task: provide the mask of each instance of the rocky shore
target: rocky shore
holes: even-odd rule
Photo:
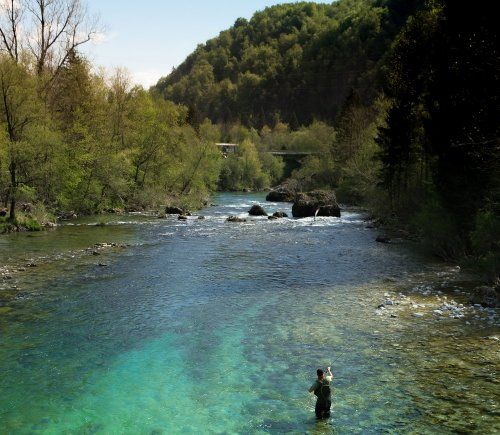
[[[500,318],[500,307],[489,304],[487,298],[479,304],[474,298],[475,290],[471,290],[478,281],[467,281],[458,283],[454,281],[461,276],[460,267],[451,267],[444,271],[437,273],[437,282],[427,283],[421,283],[411,286],[385,292],[381,301],[373,307],[373,314],[389,321],[397,321],[398,318],[413,319],[420,322],[428,322],[433,320],[442,321],[462,321],[466,325],[476,324],[485,328],[498,326]],[[497,340],[496,335],[491,338]],[[388,282],[392,281],[389,277]]]

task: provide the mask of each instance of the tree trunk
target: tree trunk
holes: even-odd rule
[[[10,210],[9,219],[11,223],[13,223],[16,217],[15,209],[16,203],[16,193],[17,187],[16,172],[16,165],[13,161],[9,166],[9,170],[11,178],[11,185],[9,190],[10,200]]]

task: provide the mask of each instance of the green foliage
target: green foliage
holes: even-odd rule
[[[109,79],[91,73],[89,63],[74,53],[66,62],[50,88],[44,93],[40,92],[38,78],[27,65],[18,64],[5,56],[0,56],[0,87],[3,91],[3,102],[0,106],[0,201],[10,205],[12,223],[16,220],[17,205],[21,202],[37,202],[51,209],[72,210],[82,213],[95,213],[111,208],[141,209],[160,206],[172,200],[189,203],[194,207],[200,206],[217,185],[222,157],[212,144],[220,139],[219,127],[208,122],[200,123],[197,130],[187,124],[188,109],[158,97],[139,87],[132,87],[127,72],[119,70]],[[34,222],[26,222],[30,228],[35,228]]]
[[[221,171],[219,181],[219,188],[222,190],[234,190],[238,191],[246,189],[259,190],[269,186],[271,181],[270,175],[263,170],[263,166],[260,159],[255,144],[246,138],[237,148],[237,152],[228,156],[224,161]],[[279,163],[277,163],[276,171],[279,173]],[[273,166],[273,164],[268,164],[268,166]]]
[[[284,172],[285,162],[279,157],[274,156],[269,153],[263,152],[259,154],[259,158],[261,162],[263,172],[268,175],[270,184],[272,186],[278,184],[282,179]]]
[[[167,99],[190,106],[193,126],[208,116],[213,122],[238,123],[259,128],[282,121],[294,128],[311,123],[314,119],[330,121],[338,114],[351,88],[356,88],[365,104],[372,102],[380,87],[384,57],[393,39],[410,13],[418,7],[418,0],[402,8],[397,2],[356,0],[340,0],[329,5],[304,2],[277,5],[256,13],[250,21],[238,20],[235,25],[197,48],[183,63],[168,76],[160,80],[154,89]]]
[[[29,231],[40,231],[44,228],[40,225],[40,223],[34,219],[26,219],[21,225]]]

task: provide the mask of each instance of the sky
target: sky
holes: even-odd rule
[[[156,83],[159,78],[168,74],[174,67],[179,65],[198,45],[218,35],[222,31],[232,26],[237,18],[242,17],[249,19],[257,11],[278,3],[293,3],[287,0],[185,0],[87,0],[88,8],[91,15],[98,15],[103,34],[83,50],[95,66],[104,66],[109,72],[118,67],[124,67],[129,71],[134,82],[148,87]],[[318,3],[331,3],[331,0],[319,0]]]

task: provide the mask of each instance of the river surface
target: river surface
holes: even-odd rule
[[[498,312],[460,306],[466,299],[467,282],[459,269],[436,264],[419,254],[408,243],[376,244],[377,230],[368,229],[360,213],[344,212],[342,218],[282,219],[251,218],[245,223],[226,223],[227,215],[244,215],[253,203],[262,203],[270,213],[279,209],[290,213],[290,204],[266,203],[261,194],[220,194],[213,198],[214,205],[199,212],[207,218],[183,221],[135,215],[91,217],[73,221],[53,231],[0,237],[0,434],[35,434],[310,433],[494,433],[500,431]],[[314,416],[315,398],[307,392],[315,377],[316,368],[331,365],[334,373],[332,418],[317,422]]]

